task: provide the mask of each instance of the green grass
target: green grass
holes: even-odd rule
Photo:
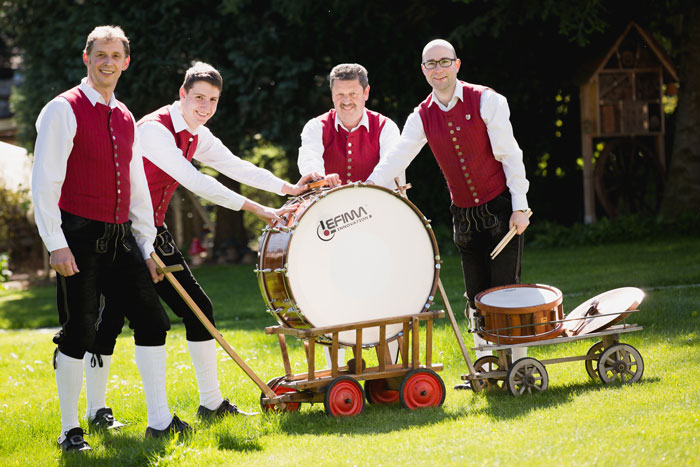
[[[359,417],[338,419],[325,416],[322,404],[304,404],[297,414],[268,414],[204,424],[193,417],[199,400],[182,327],[176,320],[168,338],[168,394],[171,410],[195,426],[196,434],[188,440],[144,441],[146,406],[133,356],[133,340],[127,328],[119,339],[112,366],[106,401],[128,426],[116,434],[87,435],[95,451],[87,456],[62,456],[53,443],[60,429],[60,416],[50,356],[53,350],[51,339],[56,321],[52,286],[0,294],[0,364],[0,462],[5,465],[214,465],[588,465],[700,465],[700,241],[696,238],[550,250],[527,249],[523,266],[523,282],[553,284],[564,292],[565,312],[593,296],[615,287],[636,286],[646,290],[646,297],[634,319],[645,330],[622,336],[622,341],[640,350],[646,368],[641,382],[627,386],[607,385],[589,380],[582,361],[547,365],[551,385],[543,394],[516,398],[506,393],[477,394],[450,389],[467,370],[446,318],[435,323],[434,360],[443,363],[446,369],[440,373],[448,389],[444,407],[412,412],[396,407],[368,406]],[[225,338],[264,381],[283,373],[276,337],[263,334],[265,326],[276,324],[266,313],[251,266],[214,266],[197,269],[196,274],[214,302],[217,320]],[[219,348],[219,376],[222,392],[245,410],[258,410],[260,391]],[[466,330],[460,261],[445,246],[442,279],[461,328]],[[594,338],[569,343],[530,348],[529,356],[542,359],[585,354]],[[288,339],[295,373],[304,371],[301,342]]]

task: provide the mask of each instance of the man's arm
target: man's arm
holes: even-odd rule
[[[302,131],[301,136],[301,144],[299,151],[297,164],[301,175],[305,175],[316,171],[319,175],[325,175],[325,166],[323,157],[324,151],[322,131],[322,125],[319,119],[313,118],[307,122]]]
[[[379,157],[380,162],[388,157],[390,151],[395,144],[397,144],[400,138],[400,130],[394,121],[388,118],[387,118],[380,134],[379,143],[380,146]],[[395,189],[396,185],[394,178],[398,177],[400,185],[405,185],[406,183],[405,171],[402,170],[396,173],[391,179],[389,185],[384,185],[390,189]]]
[[[368,182],[372,182],[384,186],[389,186],[396,174],[403,172],[420,151],[427,141],[418,109],[417,107],[408,117],[400,137],[396,143],[389,148],[387,155],[375,168],[368,178]]]
[[[529,183],[526,176],[523,160],[523,154],[514,136],[510,119],[510,113],[507,101],[505,97],[491,90],[487,90],[482,94],[481,103],[481,116],[487,127],[487,131],[495,158],[502,163],[507,185],[511,194],[512,206],[513,213],[510,219],[510,227],[516,226],[519,235],[529,226],[529,217],[525,211],[528,209],[527,194]]]
[[[47,249],[51,253],[50,265],[59,275],[72,276],[80,271],[61,228],[61,216],[58,204],[65,177],[68,159],[72,149],[77,123],[70,104],[62,98],[55,98],[43,108],[36,122],[37,136],[35,147],[31,184],[35,219],[40,235]]]

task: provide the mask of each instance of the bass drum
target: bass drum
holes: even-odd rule
[[[288,201],[287,205],[300,204],[285,220],[285,224],[265,229],[261,238],[257,274],[262,295],[269,311],[281,325],[301,329],[343,325],[369,320],[405,316],[427,310],[432,303],[438,282],[440,261],[437,244],[429,222],[415,206],[397,193],[382,187],[357,183],[332,189],[315,190]],[[361,344],[371,346],[379,343],[379,327],[363,329]],[[346,345],[355,345],[356,331],[344,331],[339,334],[339,343]],[[402,331],[402,324],[386,327],[386,339],[392,339]]]

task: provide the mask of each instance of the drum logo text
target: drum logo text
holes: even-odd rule
[[[359,206],[358,209],[353,209],[330,218],[320,221],[317,230],[317,235],[321,241],[328,241],[332,240],[337,232],[350,227],[366,220],[372,217],[363,206]]]

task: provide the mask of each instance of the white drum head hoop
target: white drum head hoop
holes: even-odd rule
[[[314,327],[341,325],[362,321],[408,315],[424,311],[431,294],[436,274],[436,253],[432,239],[419,215],[404,201],[387,190],[374,187],[346,186],[329,192],[304,212],[290,241],[287,262],[287,273],[291,291],[299,309]],[[378,328],[363,330],[363,344],[376,343],[380,340]],[[355,331],[340,333],[340,342],[351,346],[355,340]],[[401,325],[387,326],[387,339],[401,331]]]
[[[487,293],[481,296],[480,302],[486,305],[501,308],[522,308],[542,305],[556,301],[560,297],[555,291],[547,288],[533,287],[515,287],[511,288],[504,288]]]

